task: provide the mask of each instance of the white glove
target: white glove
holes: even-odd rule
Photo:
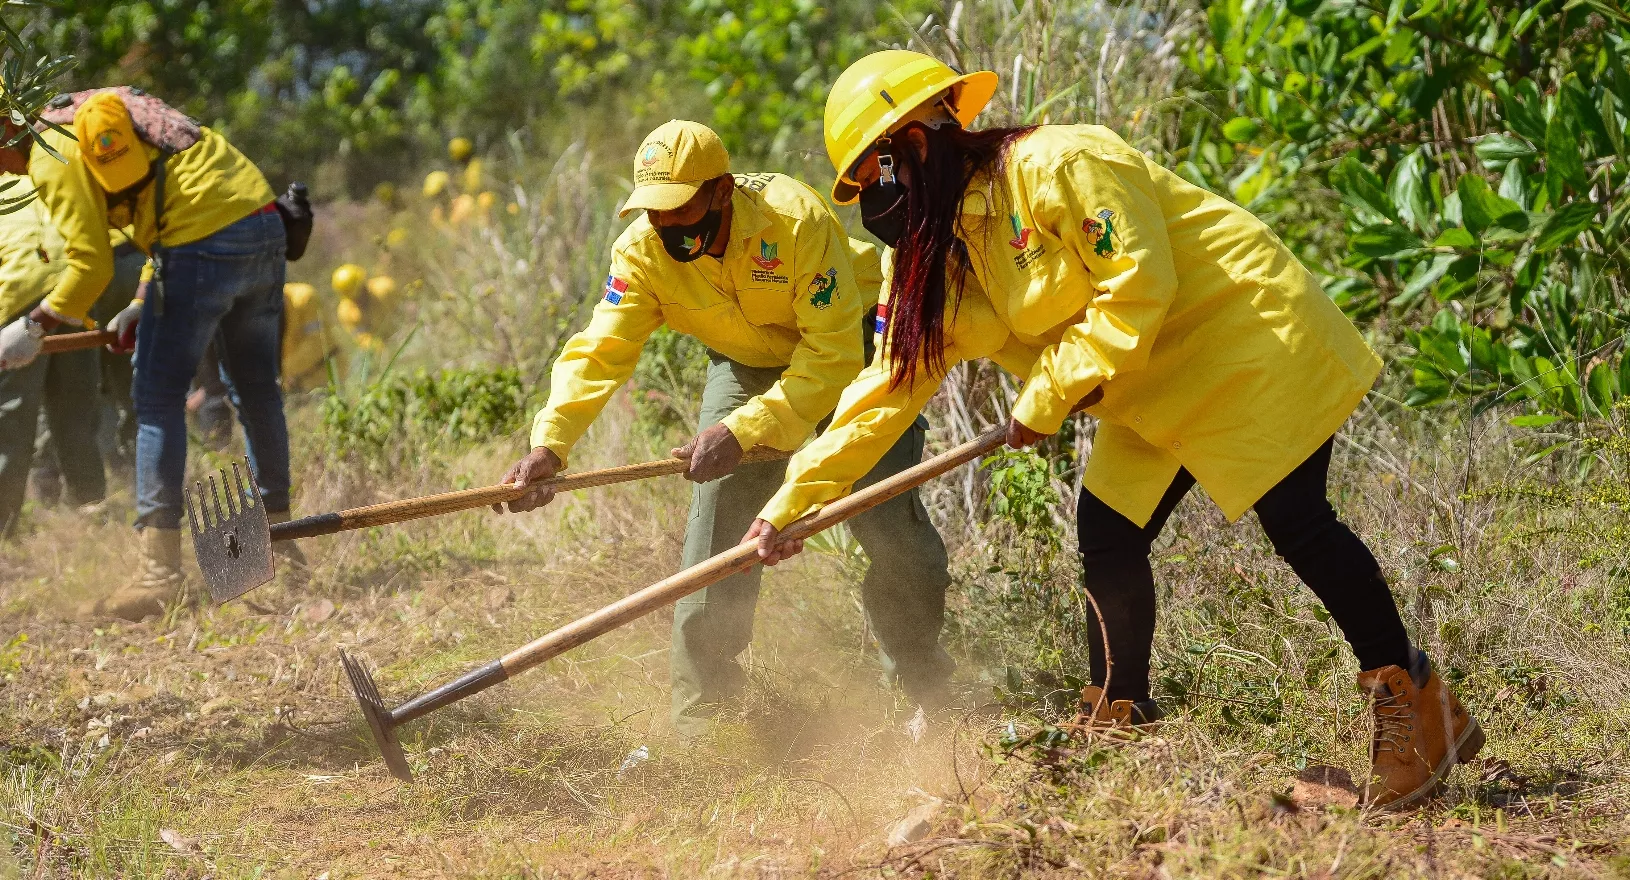
[[[143,299],[134,299],[108,322],[107,329],[118,336],[117,342],[109,345],[109,349],[117,353],[129,353],[134,350],[136,334],[143,306]]]
[[[0,329],[0,369],[7,370],[20,368],[28,365],[37,357],[40,351],[45,330],[43,326],[33,321],[25,314],[13,322]]]

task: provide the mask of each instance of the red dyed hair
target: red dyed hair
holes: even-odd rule
[[[920,362],[934,375],[945,372],[945,311],[954,285],[953,313],[960,300],[970,259],[963,239],[968,237],[961,218],[966,190],[976,176],[987,169],[996,177],[1004,171],[1010,146],[1036,128],[1032,126],[970,131],[950,125],[932,130],[922,125],[929,146],[923,160],[910,148],[894,150],[896,165],[909,169],[906,229],[894,250],[890,290],[887,344],[892,361],[891,388],[913,385]],[[892,139],[895,144],[908,143],[898,134]]]

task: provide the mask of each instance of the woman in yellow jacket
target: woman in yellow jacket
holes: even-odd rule
[[[1246,211],[1173,175],[1100,126],[1060,126],[967,130],[997,86],[989,71],[960,76],[928,56],[896,49],[857,61],[833,86],[825,112],[827,148],[840,177],[832,193],[838,203],[860,202],[864,225],[894,249],[881,356],[845,391],[829,430],[794,459],[784,484],[749,533],[770,565],[800,548],[776,539],[776,531],[845,493],[933,395],[949,365],[986,356],[1025,381],[1011,412],[1008,445],[1025,447],[1056,431],[1077,404],[1086,400],[1100,423],[1076,513],[1086,585],[1103,612],[1112,672],[1092,621],[1091,681],[1083,696],[1085,723],[1144,723],[1159,716],[1148,686],[1156,603],[1149,548],[1180,499],[1197,481],[1232,520],[1253,507],[1276,550],[1327,606],[1360,660],[1360,685],[1373,696],[1376,725],[1370,803],[1401,805],[1429,796],[1456,760],[1467,760],[1482,745],[1482,734],[1410,640],[1371,551],[1340,521],[1325,495],[1333,437],[1378,376],[1380,362],[1314,279],[1266,226]]]

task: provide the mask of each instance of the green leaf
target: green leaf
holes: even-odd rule
[[[1344,197],[1349,204],[1366,209],[1375,214],[1392,219],[1398,219],[1394,206],[1384,190],[1382,181],[1376,173],[1362,164],[1354,153],[1350,152],[1330,172],[1330,182]]]
[[[1390,37],[1384,32],[1368,40],[1341,56],[1341,62],[1348,64],[1384,46]]]
[[[1430,193],[1425,181],[1426,156],[1423,149],[1417,149],[1409,154],[1395,166],[1388,184],[1387,194],[1398,215],[1399,219],[1418,231],[1426,231],[1432,220],[1432,210]]]
[[[1485,180],[1474,174],[1466,174],[1461,177],[1457,186],[1464,224],[1473,234],[1479,234],[1494,225],[1519,230],[1526,229],[1528,218],[1521,206],[1494,193]]]
[[[1223,125],[1222,130],[1223,135],[1230,141],[1236,143],[1247,142],[1255,138],[1260,131],[1260,126],[1255,120],[1245,117],[1235,117]]]
[[[1462,227],[1451,227],[1444,230],[1432,243],[1432,247],[1475,248],[1479,246],[1479,241],[1471,232]]]
[[[1394,224],[1382,223],[1367,227],[1352,236],[1350,243],[1353,250],[1363,255],[1378,259],[1396,259],[1421,249],[1425,245],[1416,235],[1400,225]]]
[[[1516,135],[1502,133],[1487,136],[1477,141],[1472,149],[1485,166],[1534,156],[1537,152],[1533,146]]]
[[[1496,91],[1501,100],[1502,113],[1513,130],[1532,142],[1544,141],[1547,132],[1542,99],[1534,82],[1526,77],[1513,88],[1502,80],[1496,83]]]
[[[1559,111],[1551,119],[1547,126],[1545,136],[1545,147],[1548,171],[1554,171],[1559,179],[1578,192],[1585,190],[1588,180],[1578,142],[1563,119],[1563,113]],[[1561,202],[1560,192],[1553,190],[1551,194],[1553,202]]]
[[[1539,428],[1546,427],[1562,420],[1558,416],[1546,414],[1532,414],[1515,417],[1509,420],[1508,424],[1514,427],[1525,428]]]
[[[1572,241],[1594,221],[1600,206],[1587,200],[1582,199],[1569,203],[1551,214],[1542,227],[1535,242],[1535,251],[1544,252],[1553,250]]]
[[[1432,288],[1447,272],[1450,266],[1458,257],[1453,254],[1436,254],[1432,260],[1419,263],[1401,295],[1393,301],[1395,305],[1404,305],[1415,300],[1421,293]]]
[[[1586,386],[1589,399],[1602,416],[1611,412],[1616,394],[1615,382],[1611,366],[1604,361],[1591,370]]]

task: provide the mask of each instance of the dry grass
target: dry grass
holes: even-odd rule
[[[527,518],[471,514],[307,542],[317,572],[310,586],[272,585],[224,608],[179,611],[156,623],[97,627],[75,620],[73,607],[121,579],[133,544],[124,526],[92,526],[61,511],[37,511],[34,531],[5,552],[1,669],[0,877],[135,876],[205,877],[807,875],[1011,876],[1047,873],[1126,877],[1620,876],[1625,866],[1627,643],[1598,619],[1613,598],[1611,573],[1577,567],[1558,549],[1501,540],[1501,525],[1522,512],[1461,505],[1457,453],[1398,455],[1398,449],[1436,449],[1368,417],[1350,435],[1368,457],[1344,456],[1341,506],[1387,561],[1413,632],[1449,668],[1490,733],[1481,763],[1457,771],[1447,795],[1421,812],[1385,817],[1354,809],[1342,775],[1362,775],[1367,721],[1349,654],[1251,524],[1229,527],[1198,497],[1189,499],[1157,553],[1165,608],[1156,661],[1173,722],[1143,740],[1061,740],[1037,702],[990,698],[1005,666],[1037,667],[1033,634],[957,628],[953,640],[972,709],[935,718],[919,741],[905,707],[880,687],[856,611],[857,590],[835,558],[816,556],[769,575],[751,661],[753,701],[710,742],[686,749],[666,729],[667,616],[653,615],[489,693],[409,725],[404,738],[420,782],[402,786],[383,772],[335,660],[340,645],[370,658],[387,699],[401,699],[670,571],[677,563],[686,490],[674,481],[604,490]],[[988,541],[960,550],[956,611],[963,622],[986,619],[1007,590],[986,576]],[[438,487],[419,484],[352,486],[308,457],[303,509]],[[497,445],[453,461],[448,470],[479,480],[502,469]],[[620,449],[626,428],[609,419],[588,449]],[[910,812],[918,839],[891,847],[887,835]],[[1454,542],[1457,572],[1431,553]],[[623,765],[643,745],[650,760]]]

